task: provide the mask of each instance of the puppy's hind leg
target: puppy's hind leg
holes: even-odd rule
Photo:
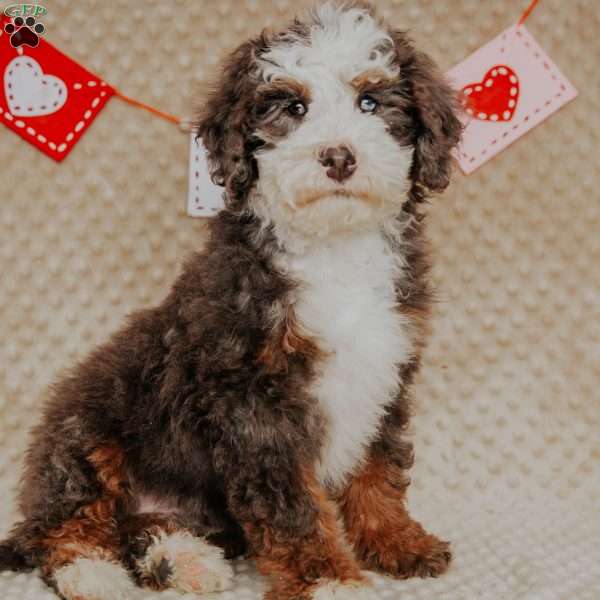
[[[122,454],[117,448],[103,448],[93,452],[88,461],[96,468],[97,479],[102,486],[102,492],[95,501],[79,508],[72,517],[44,534],[40,544],[44,549],[44,559],[41,566],[43,579],[58,591],[65,600],[129,600],[135,591],[135,585],[121,560],[120,542],[116,518],[119,508],[126,500],[127,492],[122,470]]]
[[[156,590],[172,588],[185,592],[205,593],[223,591],[232,586],[233,571],[230,565],[224,558],[222,549],[210,543],[204,538],[195,536],[192,531],[179,525],[175,517],[158,513],[148,513],[128,516],[121,525],[121,533],[125,556],[140,585]]]

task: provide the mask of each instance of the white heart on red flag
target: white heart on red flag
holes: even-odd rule
[[[52,114],[61,109],[67,100],[68,94],[67,88],[63,80],[53,75],[44,74],[38,62],[29,56],[20,56],[15,58],[7,65],[4,75],[4,88],[9,110],[15,116],[39,116]]]
[[[8,35],[0,35],[0,76],[3,80],[0,90],[0,122],[58,162],[64,159],[83,135],[115,91],[111,86],[50,44],[44,39],[40,39],[38,46],[34,48],[24,45],[18,48],[11,47]],[[0,34],[7,18],[0,15]]]

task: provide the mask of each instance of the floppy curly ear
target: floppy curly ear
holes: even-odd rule
[[[411,99],[413,116],[415,123],[415,133],[413,141],[415,148],[411,173],[412,184],[411,200],[422,201],[430,192],[441,192],[449,185],[452,166],[451,150],[459,143],[463,127],[457,115],[459,110],[457,96],[432,60],[425,54],[414,49],[404,34],[397,32],[394,37],[400,63],[401,77],[406,78],[407,91]]]
[[[262,44],[262,39],[258,38],[243,44],[231,53],[223,65],[221,74],[198,114],[195,124],[196,137],[201,138],[207,150],[211,177],[214,183],[225,187],[225,206],[233,212],[241,212],[246,207],[248,194],[257,177],[257,167],[253,155],[251,136],[251,116],[254,93],[256,85],[254,79],[256,75],[255,60],[257,51]]]

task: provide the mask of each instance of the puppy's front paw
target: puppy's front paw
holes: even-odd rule
[[[164,589],[169,587],[185,592],[205,593],[223,591],[231,587],[233,576],[233,570],[223,557],[222,550],[193,535],[186,531],[181,531],[171,534],[162,534],[156,537],[143,558],[139,560],[137,566],[142,582],[148,587],[155,589]]]
[[[381,544],[376,553],[366,556],[363,561],[367,567],[403,579],[416,576],[421,577],[437,577],[444,573],[448,568],[452,557],[449,543],[441,540],[432,535],[426,534],[407,543],[405,539],[403,544],[385,543]]]
[[[437,577],[443,574],[449,567],[452,557],[449,543],[434,538],[435,541],[428,545],[419,552],[404,554],[398,562],[398,567],[397,576],[403,578],[407,578],[415,576],[422,577]]]
[[[337,581],[327,580],[319,583],[313,593],[312,600],[371,600],[373,596],[373,591],[366,580],[358,581]]]
[[[306,579],[291,579],[279,578],[275,579],[273,588],[265,594],[264,600],[372,600],[373,594],[371,583],[366,574],[357,572],[355,578],[341,580],[337,579],[323,578],[311,582]]]

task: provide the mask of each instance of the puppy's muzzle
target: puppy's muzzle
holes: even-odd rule
[[[326,168],[326,173],[328,177],[340,183],[347,179],[353,174],[357,167],[355,154],[346,146],[342,146],[325,148],[320,150],[318,157],[319,162]]]

